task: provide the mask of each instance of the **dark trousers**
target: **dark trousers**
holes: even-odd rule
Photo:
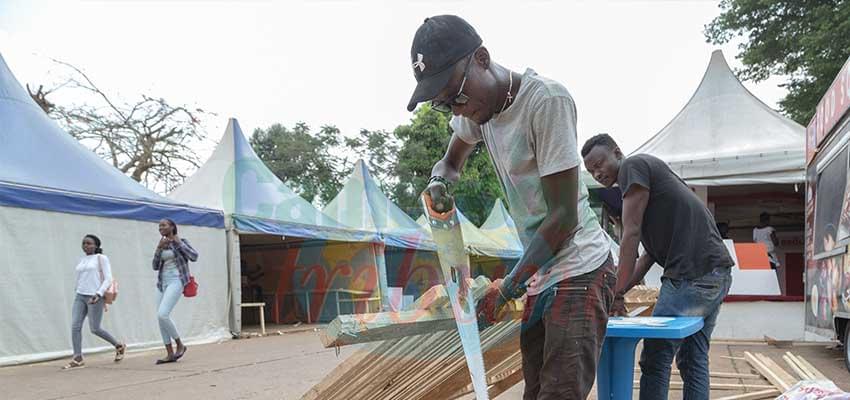
[[[521,348],[523,359],[523,371],[525,383],[523,400],[576,399],[586,399],[593,385],[599,357],[606,333],[608,317],[614,298],[614,291],[617,279],[615,267],[610,257],[602,266],[591,272],[564,280],[536,295],[527,297],[521,332]]]

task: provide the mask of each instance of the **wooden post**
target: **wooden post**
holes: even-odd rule
[[[379,291],[381,299],[381,310],[389,310],[389,289],[385,253],[385,249],[386,247],[384,243],[373,243],[373,247],[375,255]]]
[[[261,332],[264,337],[266,334],[265,324],[264,309],[265,303],[261,303],[260,307],[259,305],[260,316]]]
[[[336,315],[338,316],[341,314],[340,311],[339,295],[339,291],[335,289],[334,294],[335,292],[336,306]]]
[[[307,318],[307,322],[308,324],[312,323],[311,318],[310,296],[310,295],[309,291],[305,291],[305,303]]]

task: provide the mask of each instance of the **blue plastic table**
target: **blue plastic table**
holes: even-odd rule
[[[597,399],[602,400],[631,400],[633,391],[635,350],[639,341],[645,338],[668,339],[682,339],[695,333],[703,327],[703,319],[699,317],[661,317],[649,318],[650,321],[660,318],[670,319],[663,326],[627,325],[617,322],[624,320],[641,320],[641,318],[617,318],[613,317],[609,319],[606,337],[598,364],[597,375]]]

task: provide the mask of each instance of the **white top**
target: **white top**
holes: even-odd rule
[[[76,293],[84,295],[92,296],[96,294],[103,296],[104,293],[112,283],[111,265],[107,256],[100,254],[83,256],[76,267]]]
[[[531,69],[527,69],[513,104],[502,113],[494,116],[488,123],[481,125],[462,117],[454,117],[451,122],[454,134],[463,141],[474,144],[483,140],[489,152],[504,191],[523,246],[527,249],[533,236],[548,212],[542,188],[541,177],[579,167],[580,160],[577,148],[576,109],[572,98],[564,86],[556,82],[540,76]],[[590,272],[601,266],[610,255],[610,240],[602,229],[589,205],[587,187],[579,179],[578,208],[579,230],[568,244],[557,252],[546,275],[538,273],[527,282],[529,295],[535,295],[562,280]]]
[[[161,253],[161,259],[163,263],[162,269],[165,270],[177,269],[177,266],[174,251],[170,249],[164,249]]]
[[[770,261],[777,265],[779,265],[778,259],[776,255],[776,249],[771,236],[775,231],[774,227],[768,226],[764,228],[759,228],[757,227],[753,229],[753,241],[757,243],[764,243],[766,246],[768,254]]]

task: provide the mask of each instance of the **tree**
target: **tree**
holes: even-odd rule
[[[720,4],[721,14],[705,27],[705,35],[709,43],[724,44],[737,37],[744,37],[746,41],[739,46],[741,51],[738,55],[745,67],[738,72],[742,79],[757,82],[762,81],[773,75],[785,75],[788,81],[782,85],[788,89],[788,93],[779,103],[781,111],[804,126],[808,124],[820,99],[826,91],[850,54],[850,0],[722,0]]]
[[[398,126],[393,134],[402,144],[398,152],[398,160],[394,169],[394,173],[398,180],[390,193],[391,199],[413,216],[421,214],[421,206],[419,202],[419,195],[426,186],[434,164],[442,158],[447,148],[451,133],[448,115],[433,111],[427,103],[417,110],[410,124]],[[479,144],[466,162],[459,182],[453,186],[452,191],[459,209],[474,223],[479,225],[485,221],[496,198],[502,197],[501,188],[488,154],[483,144]]]
[[[395,136],[383,130],[371,131],[362,128],[358,137],[345,139],[345,143],[346,147],[356,154],[370,166],[372,175],[379,184],[382,191],[386,193],[391,192],[393,187],[398,184],[398,179],[394,174],[395,166],[398,160],[399,142]],[[350,172],[346,170],[346,175]]]
[[[73,71],[65,83],[45,91],[41,85],[35,93],[27,86],[30,95],[49,116],[57,120],[67,132],[122,172],[152,189],[167,192],[181,183],[186,177],[186,171],[190,171],[199,166],[199,159],[193,147],[204,140],[200,118],[206,112],[198,108],[193,110],[186,106],[174,106],[164,99],[145,95],[129,102],[121,101],[110,97],[100,88],[79,68],[61,61],[53,61]],[[85,99],[83,103],[56,104],[48,100],[47,96],[60,90],[65,91],[75,91]]]
[[[343,174],[348,166],[348,159],[333,155],[340,143],[340,131],[335,126],[329,125],[323,126],[317,133],[312,133],[308,125],[300,121],[293,129],[288,129],[280,124],[275,124],[266,129],[256,128],[249,142],[257,154],[274,174],[298,194],[308,201],[326,204],[336,196],[342,187]]]

